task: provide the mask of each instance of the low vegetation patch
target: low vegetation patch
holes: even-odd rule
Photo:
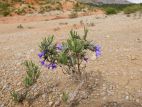
[[[26,68],[26,75],[23,81],[23,83],[25,87],[19,91],[15,91],[15,90],[11,92],[11,94],[12,98],[15,103],[23,103],[24,100],[27,100],[31,90],[32,86],[36,83],[38,78],[39,78],[40,74],[40,71],[38,66],[31,61],[25,61],[24,64]]]
[[[113,4],[111,5],[106,5],[96,6],[103,9],[106,13],[107,14],[115,14],[120,12],[124,12],[126,14],[134,13],[138,11],[142,11],[142,5],[140,4],[124,4],[120,5],[116,4],[115,5]]]
[[[69,16],[71,18],[77,18],[78,17],[78,13],[74,11],[72,11]]]
[[[10,9],[10,5],[7,3],[0,2],[0,15],[5,16],[6,16],[10,15],[11,11]]]
[[[138,11],[142,11],[142,6],[140,5],[131,5],[133,6],[129,6],[124,9],[124,13],[127,14],[129,14],[134,13]]]
[[[116,12],[118,11],[114,8],[110,7],[108,8],[106,8],[105,11],[107,15],[114,14],[118,13]]]

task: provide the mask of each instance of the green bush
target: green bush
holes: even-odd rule
[[[10,13],[10,5],[8,3],[4,3],[0,2],[0,15],[4,16],[8,16]]]
[[[27,97],[31,94],[29,94],[32,88],[31,87],[35,84],[36,84],[37,81],[40,75],[40,70],[38,66],[34,63],[31,61],[26,61],[22,64],[24,64],[26,68],[26,75],[23,81],[24,87],[24,88],[18,91],[13,90],[11,93],[12,98],[15,103],[21,103],[22,104],[24,100],[27,100]]]
[[[62,101],[65,103],[67,103],[67,101],[69,98],[69,94],[65,92],[63,92],[62,97]]]
[[[142,7],[139,5],[132,5],[134,6],[129,6],[127,7],[123,10],[125,14],[129,14],[134,13],[140,10],[142,10]]]
[[[19,14],[17,15],[22,15],[26,13],[24,9],[25,8],[19,8],[15,10],[15,13]]]
[[[123,12],[122,11],[126,14],[134,13],[138,11],[142,11],[142,4],[102,4],[104,5],[100,5],[96,6],[96,7],[100,8],[106,12],[106,14],[115,14],[119,12]]]
[[[108,15],[113,14],[117,14],[117,10],[115,8],[109,7],[105,9],[106,14]]]
[[[7,9],[9,6],[9,4],[7,3],[0,2],[0,11],[3,10]]]
[[[5,10],[2,14],[4,15],[2,16],[6,16],[10,15],[10,11],[8,10],[6,12]]]
[[[87,41],[87,37],[88,31],[85,27],[84,30],[84,34],[82,37],[75,31],[71,30],[70,33],[70,38],[65,41],[59,44],[55,43],[54,40],[54,36],[49,36],[48,38],[44,38],[39,46],[40,48],[40,52],[38,55],[40,59],[41,63],[41,65],[53,70],[57,68],[57,66],[61,67],[63,72],[66,74],[70,75],[72,77],[76,80],[78,80],[82,78],[82,75],[85,71],[86,64],[84,65],[83,63],[88,61],[87,53],[89,50],[96,54],[96,58],[98,58],[101,54],[101,47],[98,45],[95,46],[91,41]]]

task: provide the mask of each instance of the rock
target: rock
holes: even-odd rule
[[[107,102],[102,106],[105,107],[122,107],[120,106],[122,105],[117,102],[113,101],[111,102]]]
[[[21,84],[21,82],[19,82],[18,81],[17,86],[20,86]]]
[[[5,107],[5,105],[4,104],[0,104],[0,107]]]
[[[46,99],[47,94],[43,94],[42,97],[44,99]]]
[[[15,74],[19,74],[19,71],[15,71]]]
[[[136,99],[136,102],[139,103],[140,103],[140,99]]]
[[[108,36],[107,34],[106,38],[110,38],[109,34]]]
[[[32,91],[36,90],[37,86],[38,88],[37,84],[34,84],[31,90],[34,90]]]
[[[107,94],[108,96],[112,96],[114,93],[112,91],[108,90],[107,89]]]
[[[137,60],[136,56],[131,56],[131,60]]]
[[[104,97],[101,99],[105,100],[108,98]]]
[[[81,93],[81,98],[83,99],[87,99],[88,98],[88,94],[84,91],[82,92]]]
[[[7,91],[11,90],[11,87],[9,83],[7,84],[5,84],[2,89],[3,90]]]
[[[61,102],[61,100],[57,100],[55,103],[54,107],[55,105],[55,107],[60,106]]]
[[[129,96],[125,96],[125,99],[128,100],[129,98]]]
[[[52,107],[54,103],[51,101],[47,104],[49,104],[49,107]]]

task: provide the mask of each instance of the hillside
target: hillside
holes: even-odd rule
[[[131,3],[127,0],[78,0],[81,2],[86,3],[99,4],[127,4]]]

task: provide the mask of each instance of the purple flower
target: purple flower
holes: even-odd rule
[[[46,52],[44,51],[38,54],[38,55],[40,59],[44,56]]]
[[[95,51],[97,59],[100,55],[101,57],[101,47],[98,45],[97,45],[92,49]]]
[[[43,60],[44,61],[40,61],[41,65],[45,65],[45,61]]]
[[[98,45],[97,45],[92,49],[96,52],[96,51],[100,51],[101,49],[102,48]]]
[[[52,69],[58,68],[57,67],[57,66],[54,62],[52,65]]]
[[[88,62],[88,57],[84,57],[84,61],[87,62]]]
[[[56,46],[57,50],[62,50],[63,49],[63,45],[61,44],[57,44]]]
[[[96,51],[96,56],[97,58],[101,56],[101,51]]]
[[[49,68],[47,69],[52,69],[52,70],[58,67],[57,66],[55,63],[51,63],[45,66]]]

